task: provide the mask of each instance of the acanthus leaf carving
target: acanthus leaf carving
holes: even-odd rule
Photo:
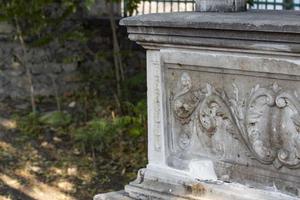
[[[260,163],[268,165],[272,164],[277,168],[284,166],[293,169],[300,168],[300,102],[296,91],[284,91],[276,82],[271,87],[262,87],[258,84],[254,86],[246,96],[242,98],[237,85],[233,83],[232,96],[229,98],[225,91],[217,91],[211,84],[207,84],[204,89],[193,89],[191,78],[188,73],[183,73],[179,82],[180,92],[174,97],[173,108],[176,119],[183,125],[190,123],[193,120],[198,120],[198,123],[202,130],[210,137],[214,135],[218,129],[218,125],[217,120],[220,119],[227,124],[226,129],[233,137],[237,139],[246,146],[252,158],[257,159]],[[284,112],[284,115],[278,114]]]
[[[176,114],[177,118],[182,124],[186,124],[190,122],[191,118],[192,115],[197,106],[200,101],[200,93],[194,92],[192,90],[192,85],[190,76],[186,73],[183,73],[181,77],[180,85],[180,89],[181,89],[179,93],[175,95],[174,100],[174,110]]]

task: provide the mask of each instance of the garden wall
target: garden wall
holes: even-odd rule
[[[27,57],[26,65],[31,71],[34,89],[37,96],[49,96],[53,95],[57,92],[61,94],[72,91],[79,87],[82,83],[81,76],[81,69],[90,70],[97,70],[100,74],[102,69],[107,68],[113,69],[113,60],[111,55],[112,45],[110,26],[109,20],[105,18],[92,17],[84,19],[83,24],[88,27],[92,27],[93,31],[97,32],[96,36],[90,39],[87,45],[89,49],[94,53],[100,52],[104,55],[105,59],[90,60],[86,59],[82,62],[77,60],[78,52],[83,50],[84,46],[79,42],[67,42],[63,47],[56,42],[53,42],[45,47],[32,49],[27,53]],[[28,99],[30,92],[30,85],[27,77],[25,68],[21,64],[18,59],[21,51],[20,45],[11,38],[12,29],[8,25],[2,24],[0,28],[0,100],[7,99],[19,100]],[[118,33],[121,49],[127,55],[123,57],[124,63],[129,70],[140,68],[145,66],[145,51],[127,39],[126,29],[118,27]]]

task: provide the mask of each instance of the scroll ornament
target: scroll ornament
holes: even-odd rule
[[[188,124],[193,120],[197,120],[197,123],[208,136],[212,137],[220,127],[218,127],[217,119],[221,119],[227,126],[227,131],[232,134],[234,138],[238,139],[248,150],[252,158],[257,160],[261,163],[267,165],[273,164],[276,168],[280,168],[284,166],[291,169],[296,169],[300,168],[300,100],[296,91],[285,90],[279,87],[277,83],[267,87],[261,87],[259,84],[252,88],[244,98],[240,98],[239,88],[233,83],[232,96],[229,98],[225,91],[218,91],[212,85],[207,84],[205,88],[193,90],[192,81],[188,73],[183,73],[179,82],[180,91],[176,94],[172,100],[172,104],[175,117],[182,125]]]

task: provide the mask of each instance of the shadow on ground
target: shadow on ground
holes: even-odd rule
[[[18,127],[19,122],[16,118],[16,109],[13,104],[1,102],[0,109],[0,200],[79,200],[92,199],[95,194],[113,191],[123,189],[124,185],[136,177],[137,170],[146,164],[146,133],[143,137],[135,139],[125,135],[119,137],[117,141],[113,141],[114,146],[110,146],[103,152],[93,156],[90,152],[86,152],[80,149],[74,144],[74,140],[69,132],[61,134],[59,129],[46,128],[35,135],[23,133]],[[29,110],[24,110],[20,115],[26,115]],[[46,105],[47,109],[52,106]]]

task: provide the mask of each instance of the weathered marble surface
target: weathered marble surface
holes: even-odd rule
[[[231,12],[246,11],[246,0],[196,0],[196,11],[213,12]]]
[[[133,35],[131,27],[140,27],[135,30],[141,32],[143,27],[154,27],[161,28],[166,27],[169,31],[170,35],[180,35],[183,33],[177,33],[170,31],[174,28],[189,28],[201,30],[206,29],[218,30],[223,31],[227,30],[242,31],[256,31],[261,32],[266,31],[271,32],[267,34],[284,32],[289,33],[300,33],[300,20],[299,22],[300,13],[296,11],[259,11],[251,10],[253,11],[225,13],[215,12],[190,12],[170,13],[152,14],[135,16],[122,19],[120,24],[130,28],[128,32]],[[154,33],[159,33],[161,29],[156,29]],[[145,30],[144,33],[148,33]]]
[[[129,197],[127,193],[124,191],[119,191],[117,192],[112,192],[104,194],[96,195],[94,198],[94,200],[133,200],[133,199]]]
[[[250,50],[287,52],[300,53],[300,12],[282,11],[248,11],[246,12],[223,13],[213,12],[197,12],[175,13],[154,14],[138,16],[123,19],[120,23],[127,26],[130,39],[142,44],[146,49],[159,48],[157,49],[166,48],[171,45],[184,46],[181,48],[192,48],[190,47],[200,48],[217,47],[240,51],[245,50]]]
[[[248,55],[241,53],[223,53],[199,51],[162,50],[161,57],[165,71],[167,108],[169,121],[167,129],[167,140],[170,151],[167,160],[168,165],[178,169],[190,171],[190,176],[197,178],[198,174],[192,171],[190,165],[203,157],[207,157],[214,161],[215,170],[219,178],[227,175],[232,182],[257,182],[271,187],[275,184],[277,188],[292,188],[296,191],[300,186],[300,143],[299,124],[300,114],[299,83],[300,77],[296,75],[300,72],[297,58],[284,58],[276,56]],[[289,71],[295,74],[287,75]],[[273,70],[272,74],[268,74]]]
[[[137,180],[126,186],[125,190],[130,197],[137,199],[199,199],[230,200],[234,199],[251,200],[257,199],[290,200],[300,199],[300,33],[300,12],[247,12],[245,13],[183,13],[140,16],[125,19],[120,23],[128,27],[129,37],[147,48],[148,116],[149,125],[148,136],[149,163],[146,168],[140,171]]]

